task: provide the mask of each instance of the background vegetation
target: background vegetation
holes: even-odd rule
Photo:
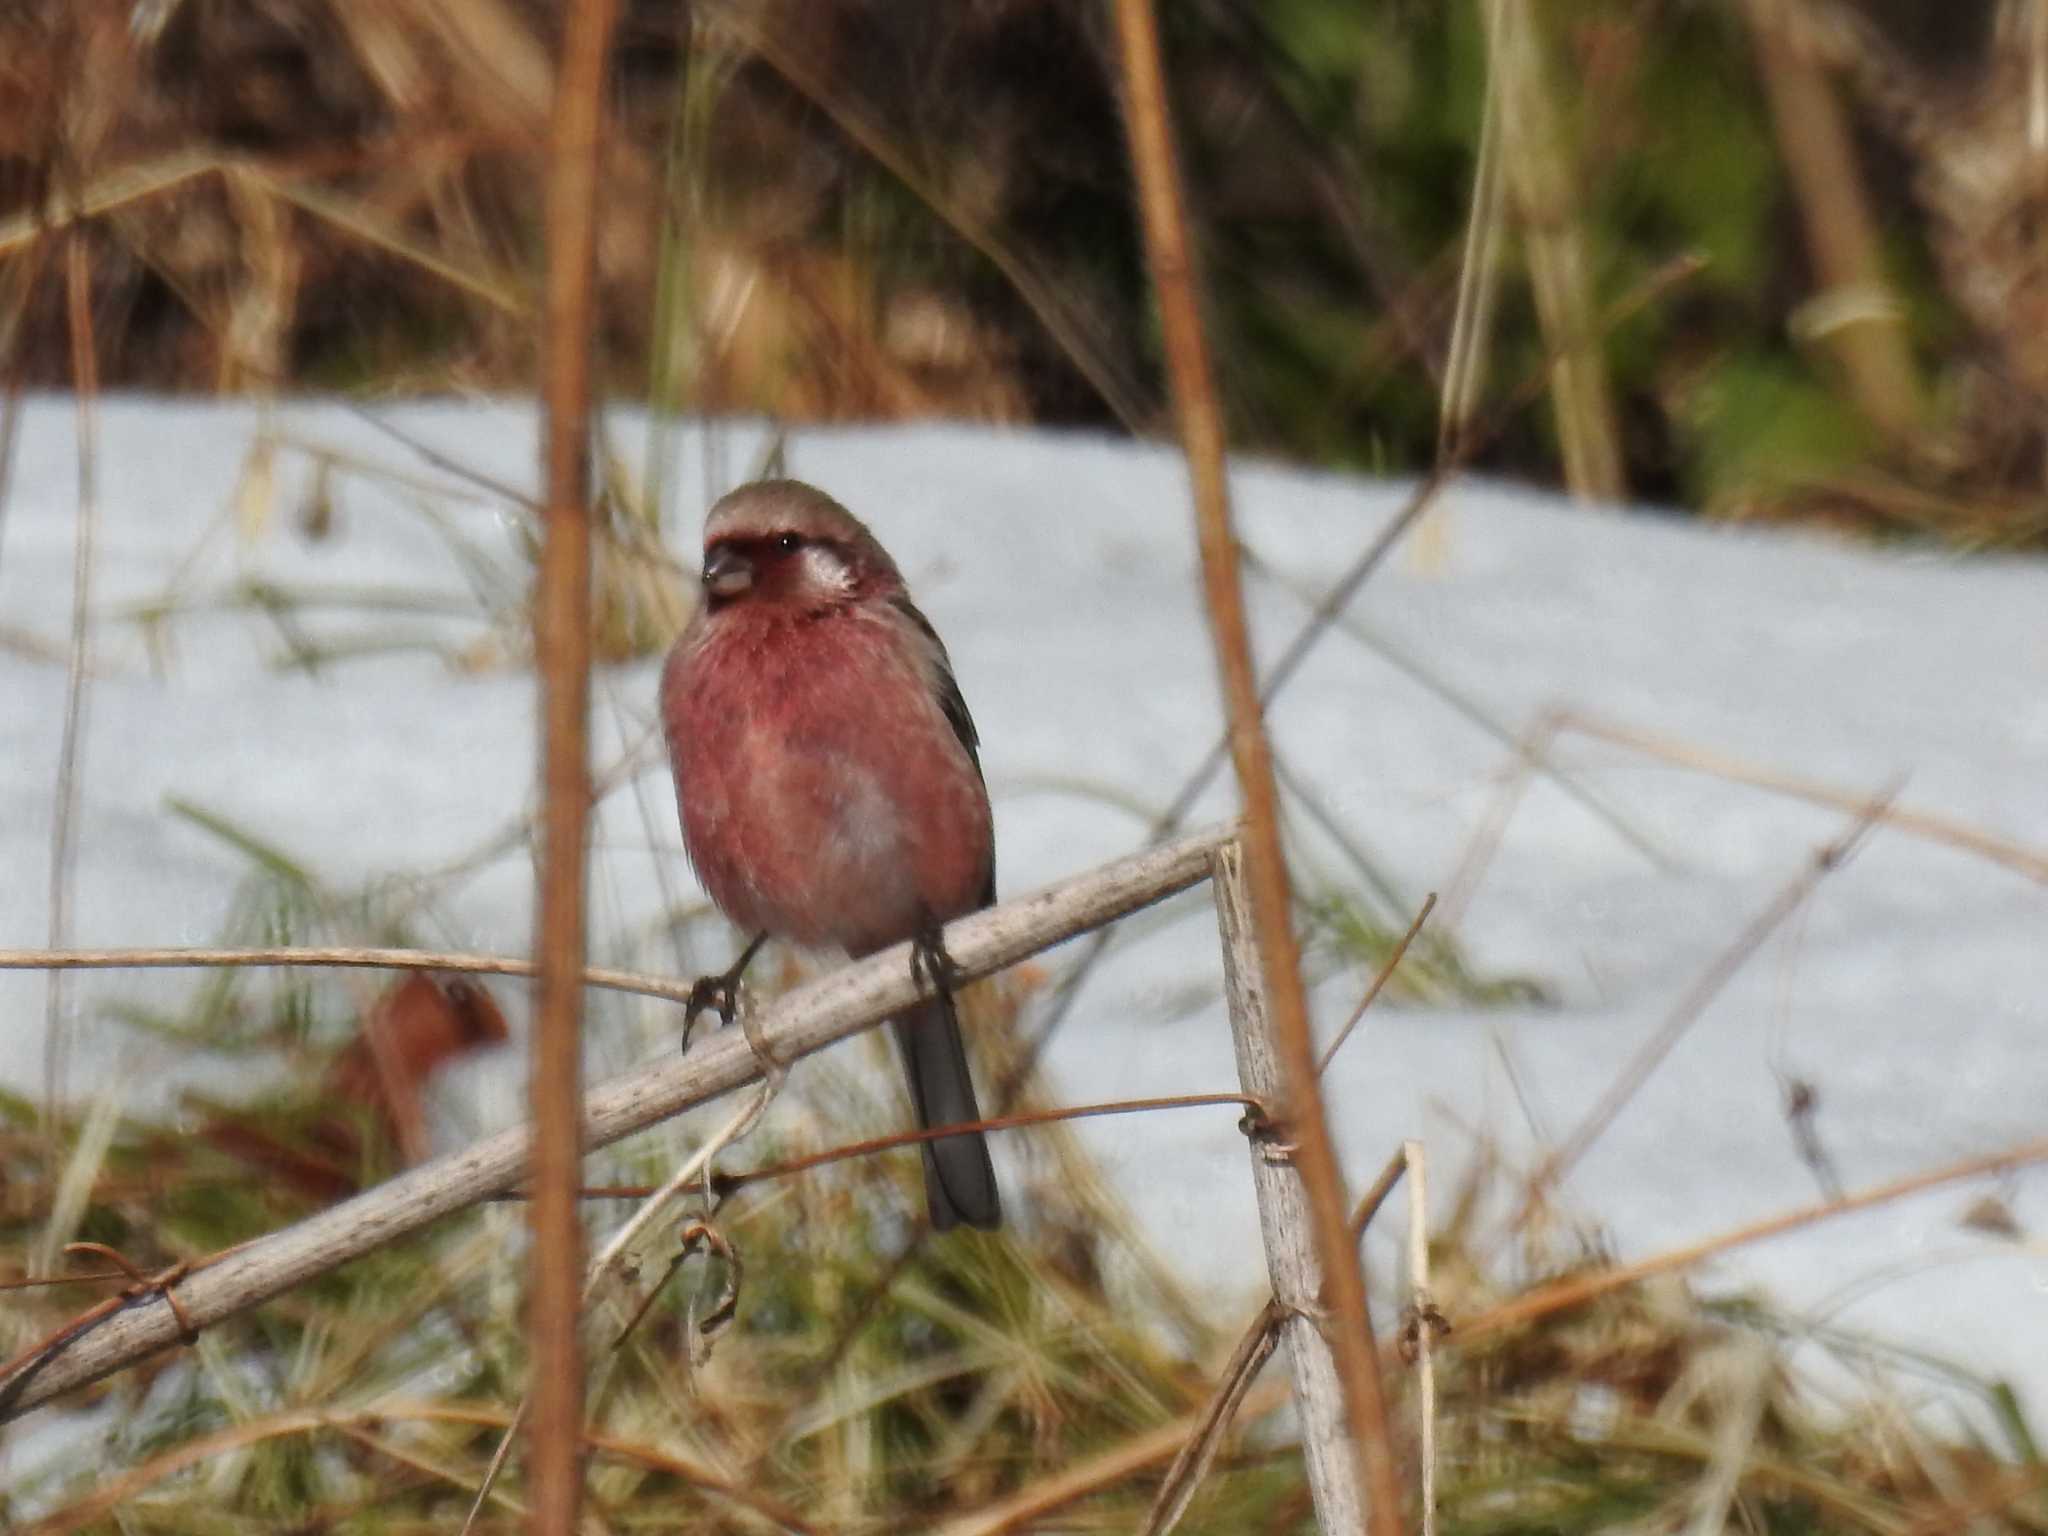
[[[1906,0],[1580,0],[1573,4],[1195,0],[1165,8],[1169,58],[1237,446],[1332,465],[1415,472],[1476,421],[1470,455],[1486,468],[1583,492],[1744,515],[1802,515],[1982,544],[2041,538],[2042,266],[2035,229],[2048,157],[2033,110],[2047,72],[2037,8],[2018,0],[1923,7]],[[1156,430],[1163,400],[1103,11],[1087,0],[640,4],[628,5],[616,47],[613,144],[600,243],[603,377],[613,393],[683,410],[762,412],[789,421],[927,416]],[[161,0],[80,6],[45,0],[8,7],[0,28],[0,310],[18,385],[69,382],[65,312],[27,251],[39,221],[80,200],[94,208],[94,297],[107,386],[183,390],[525,391],[535,374],[541,241],[539,149],[552,77],[554,8],[527,0]]]

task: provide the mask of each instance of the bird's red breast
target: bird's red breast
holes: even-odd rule
[[[921,635],[909,620],[888,603],[862,603],[809,612],[743,604],[699,619],[670,658],[663,682],[663,708],[687,850],[708,895],[743,929],[765,930],[810,947],[834,945],[859,953],[908,938],[926,915],[944,921],[982,905],[993,860],[991,816],[978,769],[941,707]]]

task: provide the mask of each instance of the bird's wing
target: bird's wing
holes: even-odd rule
[[[978,753],[978,733],[955,677],[948,653],[933,626],[907,596],[899,595],[890,600],[892,607],[913,627],[928,649],[929,670],[927,680],[943,713],[980,775],[981,769]]]
[[[907,623],[921,643],[925,653],[927,681],[940,708],[973,765],[978,778],[985,782],[978,751],[978,732],[957,681],[946,648],[932,625],[907,595],[900,594],[888,600],[899,617]],[[988,875],[982,897],[982,906],[994,905],[996,895],[994,861],[991,853]]]

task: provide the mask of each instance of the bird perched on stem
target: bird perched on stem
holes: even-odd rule
[[[896,564],[864,524],[829,496],[797,481],[773,480],[741,486],[714,505],[705,524],[702,604],[666,662],[661,703],[687,852],[706,892],[734,924],[755,936],[731,971],[701,986],[728,1014],[737,978],[766,935],[861,956],[912,939],[934,996],[892,1021],[918,1119],[926,1129],[980,1119],[938,935],[940,924],[994,902],[993,825],[974,728],[942,642],[912,601]],[[985,1140],[973,1131],[922,1143],[928,1203],[934,1227],[1000,1225],[999,1197]]]

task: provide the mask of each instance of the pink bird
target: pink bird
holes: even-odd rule
[[[926,1129],[980,1119],[937,935],[939,924],[994,902],[993,824],[972,721],[937,633],[911,601],[899,569],[865,525],[824,493],[793,480],[744,485],[716,503],[705,524],[702,604],[666,661],[661,707],[688,856],[707,894],[735,925],[755,936],[731,972],[702,984],[705,997],[725,997],[765,936],[862,956],[908,939],[919,942],[934,998],[891,1020],[919,1121]],[[986,1141],[978,1131],[922,1143],[928,1205],[934,1227],[1000,1225],[1000,1203]]]

